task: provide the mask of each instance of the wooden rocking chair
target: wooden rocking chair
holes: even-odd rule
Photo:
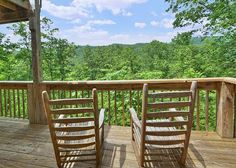
[[[100,163],[102,152],[101,148],[103,144],[104,136],[104,109],[101,109],[100,114],[98,112],[98,106],[97,93],[96,89],[92,89],[92,98],[84,98],[62,99],[50,100],[48,95],[46,91],[42,93],[44,109],[47,117],[49,128],[54,149],[54,150],[58,168],[66,167],[77,162],[96,162],[96,167],[98,167]]]
[[[186,91],[181,91],[155,92],[148,92],[148,84],[144,84],[143,89],[142,112],[142,119],[143,120],[139,121],[137,114],[133,108],[130,109],[131,117],[132,138],[132,142],[136,155],[138,158],[139,163],[142,167],[152,162],[158,162],[156,155],[162,156],[167,154],[168,158],[170,158],[169,155],[175,152],[167,152],[164,154],[160,151],[166,151],[175,150],[179,151],[180,157],[176,157],[181,165],[185,165],[190,136],[192,125],[194,108],[195,104],[195,95],[197,87],[197,82],[192,82],[190,90]]]

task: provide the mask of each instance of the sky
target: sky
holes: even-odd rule
[[[187,30],[190,28],[178,29],[173,29],[172,23],[174,20],[174,14],[165,12],[169,5],[163,0],[42,0],[43,3],[42,8],[41,17],[48,17],[54,22],[53,26],[59,28],[60,32],[58,34],[59,37],[68,39],[69,41],[79,45],[91,45],[95,46],[100,45],[107,45],[115,43],[129,44],[150,42],[154,40],[158,40],[164,42],[170,42],[173,37],[177,35],[178,32],[182,32]],[[18,39],[12,34],[13,33],[5,28],[10,24],[6,25],[0,25],[0,32],[5,33],[13,39]]]

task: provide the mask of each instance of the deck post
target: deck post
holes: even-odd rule
[[[32,94],[27,96],[32,99],[29,99],[28,107],[29,111],[29,119],[30,123],[35,124],[45,124],[46,122],[46,118],[44,115],[42,104],[39,102],[42,102],[41,92],[42,88],[40,83],[42,82],[41,71],[41,60],[40,56],[41,50],[41,43],[40,22],[40,18],[41,0],[35,0],[35,6],[33,10],[32,8],[32,13],[30,19],[30,23],[31,38],[32,54],[32,64],[33,82],[32,86],[28,87],[28,94]]]
[[[235,85],[224,82],[221,83],[220,91],[217,116],[217,125],[216,132],[223,138],[233,138],[234,136],[234,109],[235,93],[234,86]]]
[[[29,122],[32,124],[47,124],[47,122],[45,114],[43,108],[42,110],[43,105],[42,98],[41,93],[42,95],[42,91],[46,90],[46,85],[44,84],[36,84],[32,83],[34,84],[28,84],[27,86],[28,106],[29,118]]]
[[[236,85],[234,85],[234,138],[236,138]]]

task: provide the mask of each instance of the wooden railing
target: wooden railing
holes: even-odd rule
[[[27,86],[27,82],[1,82],[0,85],[0,116],[7,117],[18,118],[27,119],[28,117],[28,108],[27,110],[28,104],[28,99]]]
[[[99,108],[106,108],[106,123],[110,125],[116,125],[129,126],[130,122],[129,108],[133,106],[141,117],[142,95],[142,90],[139,88],[134,89],[124,88],[122,85],[116,89],[110,88],[109,84],[105,89],[105,87],[98,91]],[[215,130],[216,124],[215,120],[216,120],[216,91],[212,91],[199,89],[197,99],[198,97],[198,102],[196,105],[196,111],[195,116],[194,129],[199,130],[204,130],[208,131],[210,125],[211,130]],[[62,85],[54,86],[50,84],[47,84],[47,88],[50,94],[50,97],[54,99],[59,98],[68,98],[87,97],[91,96],[91,89],[81,90],[75,86],[75,87],[69,89]],[[157,90],[161,92],[166,90],[160,89]],[[208,115],[210,114],[214,114],[214,117]],[[215,111],[209,111],[209,107],[211,107],[210,109]],[[153,91],[156,90],[154,86]]]
[[[31,123],[45,123],[45,117],[41,107],[41,101],[34,102],[37,95],[41,97],[42,90],[47,90],[52,98],[61,98],[84,97],[91,95],[91,88],[97,88],[99,100],[99,108],[106,108],[106,124],[127,126],[130,122],[129,108],[134,107],[141,115],[142,89],[143,83],[149,83],[150,89],[161,91],[179,89],[188,89],[192,80],[198,80],[198,86],[197,99],[194,117],[194,125],[192,129],[208,131],[216,131],[223,137],[234,137],[235,124],[234,117],[235,111],[234,107],[236,79],[230,78],[206,78],[204,79],[185,79],[163,80],[135,80],[113,81],[77,81],[63,82],[59,81],[49,82],[43,82],[37,85],[36,85],[31,82],[0,82],[0,116],[19,118],[29,118]]]

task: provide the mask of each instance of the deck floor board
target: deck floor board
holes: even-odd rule
[[[56,163],[49,133],[47,125],[29,125],[26,120],[16,120],[0,118],[0,168],[32,168],[30,167],[39,168],[56,168]],[[207,134],[203,132],[192,131],[189,150],[186,167],[191,168],[195,167],[200,168],[210,167],[215,168],[222,167],[227,168],[236,167],[236,139],[222,139],[215,132],[210,132]],[[130,133],[131,129],[129,127],[109,126],[105,126],[105,136],[104,151],[101,168],[107,168],[111,167],[118,168],[122,167],[125,168],[134,168],[138,167],[138,163],[136,159],[130,138]],[[146,167],[156,167],[171,168],[180,167],[176,161],[170,161],[162,158],[161,159],[155,158],[160,161],[146,165]],[[83,168],[95,166],[93,164],[83,163],[77,163],[73,165],[69,168],[83,167]]]

